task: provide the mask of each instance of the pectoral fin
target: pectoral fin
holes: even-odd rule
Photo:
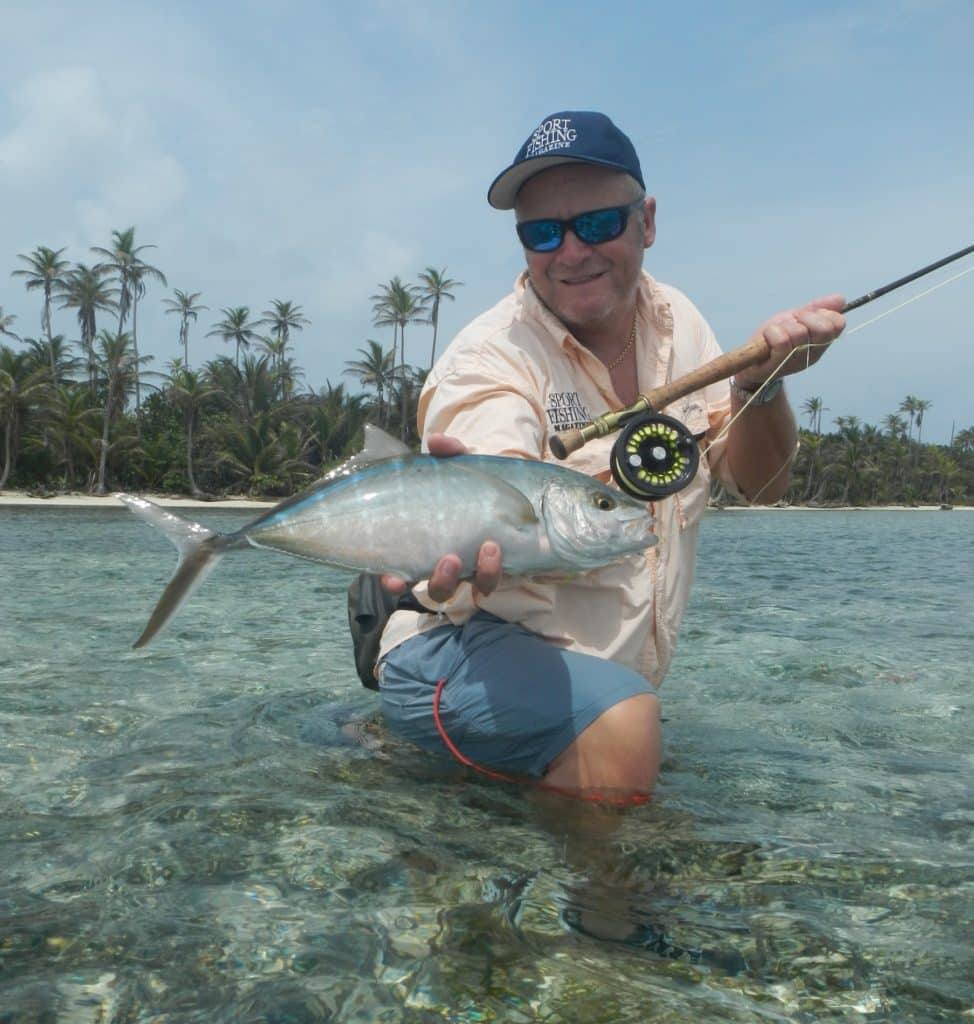
[[[490,504],[493,520],[518,530],[539,523],[539,516],[533,504],[522,491],[493,473],[486,473],[477,468],[475,464],[465,463],[462,456],[449,458],[449,464],[451,475],[455,476],[458,486],[477,490],[484,494],[484,502]]]

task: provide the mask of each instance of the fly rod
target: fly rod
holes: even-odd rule
[[[704,387],[724,380],[745,369],[763,362],[770,356],[770,349],[762,334],[738,348],[722,355],[685,375],[639,396],[633,404],[620,410],[607,412],[597,417],[581,428],[552,435],[549,441],[550,450],[559,459],[563,459],[594,439],[604,437],[620,429],[642,413],[652,414],[676,400]],[[644,437],[656,454],[657,472],[652,472],[653,485],[651,497],[658,496],[659,486],[670,486],[669,494],[680,488],[672,486],[679,478],[688,483],[696,469],[696,452],[689,453],[692,437],[688,442],[684,437],[678,447],[674,434],[683,425],[666,417],[659,417],[669,422]],[[848,302],[840,312],[846,313],[859,308],[938,269],[974,252],[974,244]],[[645,488],[635,491],[617,477],[617,481],[623,489],[643,498]]]

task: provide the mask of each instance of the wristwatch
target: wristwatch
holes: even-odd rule
[[[783,387],[783,379],[778,377],[763,386],[752,389],[743,388],[737,384],[736,380],[732,377],[729,382],[731,391],[742,403],[757,406],[768,404],[775,399]]]

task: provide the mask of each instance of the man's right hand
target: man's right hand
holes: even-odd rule
[[[478,554],[477,565],[473,583],[476,590],[486,597],[496,589],[502,574],[502,555],[499,544],[489,540],[483,543]],[[456,554],[447,554],[440,559],[430,576],[427,591],[431,599],[438,602],[448,601],[454,594],[460,583],[461,560]],[[457,439],[444,434],[434,433],[428,437],[429,453],[437,457],[448,457],[467,453],[468,449]],[[407,583],[397,576],[387,574],[382,577],[382,584],[392,593],[403,593]]]

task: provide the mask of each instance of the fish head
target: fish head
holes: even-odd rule
[[[646,504],[594,479],[584,478],[577,482],[557,480],[546,484],[542,497],[542,514],[549,543],[558,557],[569,566],[585,569],[606,565],[628,554],[643,551],[657,543],[657,538],[653,532],[654,520]]]

